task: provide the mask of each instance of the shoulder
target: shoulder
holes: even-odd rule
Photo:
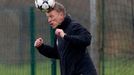
[[[75,20],[71,20],[73,21],[70,23],[71,28],[73,31],[84,30],[85,31],[86,30],[87,32],[87,29],[81,24]]]
[[[88,31],[83,25],[76,20],[75,20],[70,16],[68,16],[69,20],[70,20],[68,24],[67,30],[71,31],[69,32],[73,31],[77,32],[78,31]]]

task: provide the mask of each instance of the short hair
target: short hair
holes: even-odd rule
[[[54,10],[56,10],[58,12],[63,12],[64,16],[66,14],[66,10],[64,6],[60,3],[56,2],[54,7],[53,8],[49,8],[47,12],[48,13]]]

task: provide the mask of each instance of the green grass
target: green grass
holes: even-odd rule
[[[31,75],[31,68],[30,64],[26,64],[16,65],[9,64],[11,65],[7,64],[9,65],[1,64],[0,65],[0,75]],[[36,67],[35,71],[35,75],[51,75],[51,62],[44,62],[46,63],[42,62],[40,63],[36,63],[36,65],[35,69]],[[57,64],[58,65],[57,68],[57,75],[60,75],[59,65]]]
[[[133,72],[134,68],[134,60],[130,60],[123,58],[125,59],[118,59],[110,60],[106,60],[104,63],[104,75],[134,75],[134,70]],[[101,73],[100,75],[102,75]]]
[[[133,72],[134,68],[134,61],[130,60],[121,59],[119,60],[120,59],[114,60],[108,60],[108,59],[104,62],[105,66],[104,65],[105,69],[104,71],[106,72],[103,74],[108,75],[134,75],[134,70]],[[16,65],[8,64],[9,65],[5,64],[0,64],[0,75],[31,75],[31,67],[30,63],[28,64],[19,64],[21,65],[17,64],[19,65],[15,64]],[[51,62],[49,61],[43,61],[45,62],[40,62],[36,63],[35,75],[51,75]],[[57,62],[57,75],[60,75],[59,65]],[[101,72],[100,75],[102,75]]]

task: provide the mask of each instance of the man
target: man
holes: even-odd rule
[[[60,61],[61,75],[97,75],[96,72],[95,68],[87,52],[87,46],[89,46],[91,41],[91,36],[89,32],[78,23],[75,21],[71,19],[71,17],[66,14],[66,11],[63,5],[59,3],[56,2],[55,6],[47,11],[46,14],[48,18],[48,21],[52,28],[55,29],[55,36],[54,47],[52,47],[43,43],[43,39],[41,38],[36,39],[34,46],[38,49],[40,53],[47,57],[51,58],[60,59]]]

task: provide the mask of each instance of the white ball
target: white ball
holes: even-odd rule
[[[37,9],[39,6],[42,6],[43,0],[35,0],[35,5]]]
[[[49,6],[53,8],[55,4],[55,0],[48,0],[48,2]]]
[[[35,4],[36,8],[40,9],[41,11],[44,10],[48,10],[49,8],[53,8],[55,4],[55,0],[35,0]]]

